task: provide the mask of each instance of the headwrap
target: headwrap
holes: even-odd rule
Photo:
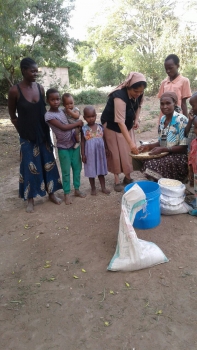
[[[181,112],[181,108],[177,105],[178,99],[178,98],[175,92],[168,91],[168,92],[163,93],[160,98],[160,100],[164,97],[170,98],[174,101],[175,105],[175,111],[179,113]]]
[[[146,82],[146,78],[145,77],[142,73],[134,72],[130,72],[126,79],[125,80],[125,81],[120,84],[115,88],[111,91],[109,95],[114,92],[114,91],[119,90],[126,87],[126,88],[130,87],[136,83],[140,82],[143,81],[141,82]]]
[[[161,101],[162,97],[167,97],[172,98],[175,103],[175,105],[177,105],[178,99],[178,98],[175,92],[168,91],[168,92],[163,93],[160,98]]]

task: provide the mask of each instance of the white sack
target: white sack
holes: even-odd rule
[[[163,215],[172,215],[188,213],[189,211],[193,209],[191,206],[190,206],[185,202],[183,202],[177,205],[170,205],[168,204],[166,205],[161,202],[160,203],[160,207],[162,216]]]
[[[161,194],[160,197],[160,203],[165,205],[169,205],[173,206],[173,207],[178,205],[184,202],[185,196],[175,197],[170,197],[163,194]]]
[[[164,180],[166,178],[160,178],[162,179],[158,180],[158,183],[160,187],[161,194],[171,197],[179,197],[184,196],[186,187],[184,184],[182,184],[178,186],[165,186],[160,183],[160,181]],[[167,180],[169,180],[168,178]]]
[[[107,269],[113,271],[133,271],[141,269],[150,267],[161,263],[168,262],[168,260],[161,250],[156,244],[142,240],[139,240],[133,227],[133,222],[135,218],[136,213],[140,210],[146,205],[145,194],[141,188],[136,184],[131,187],[131,189],[124,194],[122,198],[121,211],[119,226],[118,240],[115,254],[112,259]]]

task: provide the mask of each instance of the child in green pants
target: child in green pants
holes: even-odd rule
[[[62,183],[64,192],[65,204],[68,205],[72,203],[70,196],[70,170],[72,167],[73,177],[73,183],[75,190],[75,196],[83,198],[86,196],[79,190],[80,184],[81,162],[80,147],[74,148],[76,143],[74,131],[74,128],[83,126],[83,122],[80,120],[73,124],[69,124],[67,119],[63,111],[59,109],[60,103],[60,96],[59,92],[55,89],[51,88],[46,93],[47,101],[50,106],[50,110],[45,114],[45,120],[49,125],[56,136],[58,152],[62,174]]]

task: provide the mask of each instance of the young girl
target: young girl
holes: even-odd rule
[[[93,106],[88,106],[84,108],[84,118],[88,124],[84,126],[83,125],[82,130],[81,150],[82,156],[82,160],[84,164],[84,170],[85,176],[89,178],[91,189],[91,194],[96,196],[95,177],[98,176],[100,182],[101,188],[103,193],[108,194],[111,192],[105,187],[105,177],[104,177],[107,173],[107,166],[103,136],[103,127],[96,123],[96,114],[95,110]]]
[[[80,183],[81,163],[80,148],[74,148],[75,142],[72,129],[73,129],[77,126],[81,127],[84,123],[80,120],[73,124],[69,124],[67,119],[63,111],[59,109],[60,103],[60,97],[59,93],[56,89],[50,88],[46,93],[47,101],[50,106],[50,110],[45,114],[45,120],[49,125],[56,136],[58,152],[62,174],[63,190],[64,190],[65,204],[68,205],[72,203],[70,197],[70,168],[72,168],[73,174],[73,182],[75,190],[75,196],[83,198],[86,196],[79,191]]]
[[[188,115],[188,122],[186,127],[185,128],[185,136],[187,137],[188,151],[188,152],[190,151],[190,147],[192,140],[196,138],[196,135],[194,131],[194,119],[196,118],[197,114],[197,92],[195,92],[190,99],[189,102],[192,107]]]
[[[189,167],[190,185],[192,185],[193,183],[195,195],[194,207],[195,208],[188,213],[191,215],[197,216],[197,117],[195,117],[193,122],[194,128],[194,132],[196,136],[196,137],[191,143],[188,162]],[[195,97],[195,105],[196,110],[195,111],[193,106],[192,105],[195,114],[196,113],[197,115],[197,94]]]
[[[189,154],[188,158],[189,170],[189,176],[190,186],[194,186],[194,179],[195,173],[197,178],[197,116],[196,118],[197,112],[197,93],[194,93],[190,99],[190,105],[192,106],[192,110],[190,111],[191,115],[190,121],[191,119],[192,121],[193,139],[190,144]],[[188,124],[191,123],[189,120]],[[189,126],[187,125],[185,129]],[[193,119],[192,119],[192,115],[193,115]]]
[[[78,108],[74,106],[74,100],[71,94],[67,93],[64,93],[62,97],[62,102],[64,107],[64,112],[66,116],[69,123],[70,124],[77,124],[75,123],[79,121],[80,112]],[[79,127],[75,127],[75,135],[76,143],[74,147],[75,148],[77,148],[79,146],[80,138],[80,134],[81,128]]]
[[[168,77],[163,80],[159,89],[158,98],[162,98],[161,97],[164,92],[175,92],[178,98],[178,103],[177,105],[181,108],[182,112],[181,113],[186,116],[188,115],[186,101],[190,96],[191,98],[191,92],[189,79],[182,76],[179,72],[179,58],[178,56],[174,54],[170,54],[170,55],[166,57],[164,64],[165,69],[168,76]],[[160,120],[162,115],[160,112]]]

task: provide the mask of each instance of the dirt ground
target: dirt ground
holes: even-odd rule
[[[113,188],[113,177],[110,173],[106,177],[107,186],[113,191],[108,197],[99,191],[96,197],[91,197],[88,181],[82,174],[82,189],[88,194],[85,199],[73,198],[73,204],[67,207],[63,202],[59,207],[48,201],[48,198],[36,199],[35,212],[31,214],[26,213],[24,203],[18,196],[19,144],[17,134],[9,120],[7,109],[1,108],[0,124],[0,143],[1,147],[0,168],[1,201],[0,206],[0,224],[1,228],[0,245],[0,280],[1,284],[0,299],[0,350],[158,350],[197,350],[197,344],[197,218],[186,214],[174,216],[162,216],[160,225],[156,228],[144,231],[136,230],[139,238],[156,243],[163,251],[170,262],[135,272],[108,272],[107,267],[115,251],[119,221],[122,193],[114,193]],[[137,140],[149,140],[156,138],[157,132],[158,100],[146,99],[142,112],[140,131],[136,134]],[[96,106],[98,113],[101,112],[102,106]],[[59,191],[59,196],[63,199],[63,191]],[[133,178],[139,178],[137,172]]]

